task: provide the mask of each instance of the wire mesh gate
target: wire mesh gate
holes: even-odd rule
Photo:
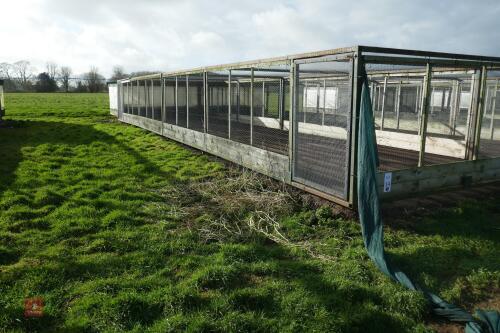
[[[348,189],[351,116],[352,92],[352,57],[342,56],[340,57],[327,57],[310,60],[296,61],[296,77],[293,123],[294,127],[293,138],[293,165],[292,180],[345,200],[348,195]]]

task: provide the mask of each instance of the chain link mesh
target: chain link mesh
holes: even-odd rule
[[[229,138],[229,119],[228,96],[227,98],[228,90],[228,71],[221,72],[211,72],[207,74],[208,110],[208,124],[207,133],[225,138]]]

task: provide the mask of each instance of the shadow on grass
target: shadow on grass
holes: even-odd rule
[[[92,125],[78,124],[61,122],[21,120],[6,120],[0,129],[0,176],[0,195],[12,185],[16,180],[15,172],[19,165],[23,160],[23,154],[22,149],[26,147],[35,147],[45,144],[55,145],[62,144],[72,147],[80,145],[88,145],[97,141],[112,145],[117,145],[121,149],[134,158],[137,164],[144,165],[149,175],[153,174],[158,176],[167,177],[172,175],[162,171],[155,165],[142,156],[135,150],[119,141],[111,135],[95,129]]]

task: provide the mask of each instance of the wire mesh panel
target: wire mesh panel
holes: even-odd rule
[[[228,81],[229,71],[221,71],[219,72],[211,72],[207,73],[207,84],[208,116],[207,133],[225,138],[229,138],[229,125],[228,90]]]
[[[152,96],[151,80],[144,80],[144,92],[145,100],[144,104],[145,110],[145,117],[151,119],[152,117],[152,111],[151,106]]]
[[[231,115],[231,140],[246,144],[250,144],[250,126],[251,122],[250,120],[251,76],[251,70],[233,70],[231,74],[231,91],[232,95],[231,100],[232,100]]]
[[[189,119],[188,128],[198,131],[204,132],[204,86],[203,73],[198,74],[192,74],[188,76],[188,96],[187,100],[188,106],[188,121]]]
[[[115,101],[117,109],[117,111],[116,115],[118,119],[121,119],[123,114],[123,86],[121,82],[117,82],[116,85],[116,96]],[[111,106],[111,100],[110,102],[110,108]]]
[[[435,67],[432,72],[430,103],[428,113],[427,129],[424,159],[424,165],[432,165],[441,164],[464,160],[466,156],[468,134],[473,113],[473,93],[479,93],[479,89],[475,86],[479,84],[478,70],[473,70],[466,68],[441,68]]]
[[[157,79],[153,79],[155,80],[152,80],[152,95],[151,93],[152,99],[151,105],[152,107],[152,119],[159,121],[161,121],[162,94],[161,80]]]
[[[181,127],[187,127],[187,89],[186,76],[178,76],[177,79],[177,86],[176,84],[177,96],[176,100],[177,108],[177,125]]]
[[[285,124],[285,125],[282,130],[288,131],[290,126],[289,126],[288,122],[290,119],[291,106],[290,99],[290,82],[289,78],[285,78],[282,83],[283,87],[284,95],[283,106],[284,104],[283,111],[283,120]]]
[[[142,117],[146,117],[147,113],[147,107],[146,109],[147,103],[147,88],[146,84],[144,80],[139,80],[138,83],[138,105],[139,113],[138,115]]]
[[[352,95],[352,62],[348,60],[335,60],[313,63],[300,64],[298,68],[296,89],[297,95],[295,112],[294,116],[295,138],[293,179],[306,185],[341,198],[346,199],[347,197],[350,120]],[[328,106],[328,116],[322,117],[321,107],[318,105],[321,101]],[[321,89],[321,85],[325,85],[326,89]]]
[[[165,104],[164,102],[165,113],[164,120],[166,123],[175,125],[175,117],[176,119],[175,110],[175,77],[167,77],[163,79],[163,87],[164,91],[163,92],[164,98]]]
[[[370,90],[374,112],[378,155],[379,153],[379,170],[383,171],[394,170],[416,167],[419,161],[420,139],[419,130],[422,111],[423,86],[426,66],[415,66],[391,64],[366,64],[365,68],[368,75]]]
[[[176,90],[175,77],[167,77],[163,79],[164,81],[164,101],[165,115],[164,122],[171,124],[176,124]]]
[[[132,114],[135,115],[139,115],[139,88],[138,83],[137,81],[133,81],[131,82],[132,90]]]
[[[253,145],[263,149],[286,155],[288,154],[288,126],[285,126],[284,111],[284,102],[285,94],[284,81],[289,79],[290,71],[289,64],[281,64],[266,67],[254,68],[253,109]]]
[[[123,83],[122,86],[122,95],[123,103],[122,101],[123,109],[123,113],[129,114],[130,100],[130,96],[129,83]]]
[[[419,129],[419,118],[421,106],[421,93],[423,85],[423,78],[418,80],[416,79],[414,83],[400,86],[399,96],[398,115],[396,125],[396,129],[403,132],[414,133],[418,133]]]
[[[489,158],[500,157],[500,70],[489,70],[487,73],[487,90],[485,96],[485,106],[483,114],[481,130],[479,153],[479,158]]]

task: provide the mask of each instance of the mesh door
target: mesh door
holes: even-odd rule
[[[294,165],[293,176],[294,180],[321,191],[345,199],[347,198],[348,170],[350,127],[350,115],[352,97],[351,80],[352,63],[346,59],[342,61],[328,61],[313,63],[300,64],[297,72],[296,105],[294,117]]]

